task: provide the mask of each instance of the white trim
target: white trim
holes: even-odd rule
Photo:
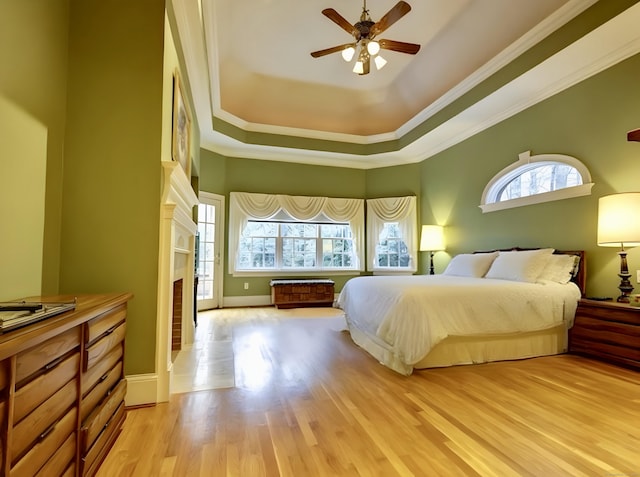
[[[210,205],[214,205],[216,208],[215,239],[215,252],[217,259],[214,263],[214,298],[212,303],[215,307],[219,307],[222,302],[224,278],[224,266],[225,256],[224,252],[225,246],[225,220],[226,216],[225,209],[225,196],[207,192],[199,191],[199,202]],[[199,304],[197,309],[201,310]]]
[[[263,306],[267,306],[271,305],[271,295],[260,295],[258,296],[239,296],[223,297],[223,307],[242,307]]]
[[[160,206],[159,252],[158,259],[158,288],[156,330],[156,355],[155,366],[157,391],[156,396],[157,402],[164,402],[169,400],[172,364],[171,359],[171,335],[173,304],[173,285],[175,277],[175,254],[186,252],[184,276],[182,276],[184,290],[194,290],[194,257],[196,225],[192,217],[192,211],[199,201],[182,167],[176,161],[161,161],[161,167],[163,172],[162,195]],[[193,316],[193,293],[185,292],[183,296],[183,318]],[[193,320],[183,319],[183,338],[193,341]]]
[[[157,394],[158,378],[157,374],[141,374],[139,375],[131,375],[125,376],[127,383],[127,389],[125,399],[125,406],[135,406],[151,404],[155,404],[157,401]]]
[[[547,202],[583,196],[590,195],[593,183],[577,186],[550,192],[514,199],[507,201],[488,204],[484,204],[479,206],[482,210],[485,213],[530,205]]]
[[[640,51],[640,3],[632,6],[525,73],[400,150],[376,154],[364,155],[291,148],[244,143],[213,130],[211,122],[220,103],[214,75],[208,79],[207,62],[214,66],[217,62],[216,51],[204,50],[202,42],[203,29],[199,13],[188,14],[188,8],[197,9],[198,2],[180,2],[173,0],[181,41],[187,51],[191,51],[190,44],[199,51],[185,57],[201,130],[201,147],[226,156],[362,169],[369,169],[420,162],[606,69]],[[539,38],[534,31],[530,40],[535,44],[552,30],[557,20],[557,28],[594,3],[593,0],[572,2],[559,11],[566,16],[542,25]],[[434,114],[437,108],[454,99],[468,86],[461,86],[461,91],[454,93],[431,110],[425,110],[423,114]],[[213,0],[203,1],[204,21],[210,21]],[[517,56],[519,46],[514,46],[514,51],[505,50],[505,54]],[[406,127],[415,127],[423,118],[415,118],[416,123],[408,122]],[[520,46],[524,52],[529,47],[526,43]],[[321,138],[330,140],[331,136],[325,133]],[[507,56],[495,62],[510,60]],[[471,86],[474,80],[472,76],[468,81]],[[214,74],[218,70],[212,66],[211,70]],[[204,84],[203,78],[207,78],[208,85]],[[189,19],[197,19],[192,25]],[[209,86],[214,96],[210,97]],[[179,18],[184,15],[191,18]]]
[[[480,207],[484,213],[524,206],[534,204],[590,195],[593,184],[591,180],[591,174],[584,164],[575,157],[561,154],[541,154],[532,156],[530,151],[526,151],[519,154],[518,160],[498,172],[486,185],[482,194]],[[498,201],[498,195],[507,184],[523,173],[534,164],[544,165],[549,163],[554,164],[566,164],[576,169],[581,177],[583,184],[553,191],[502,201]]]

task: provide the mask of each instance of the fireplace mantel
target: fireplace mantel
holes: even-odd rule
[[[171,333],[173,310],[173,285],[176,280],[183,279],[182,316],[182,338],[185,344],[193,343],[194,325],[193,315],[195,256],[195,239],[197,226],[193,219],[193,209],[198,203],[198,199],[187,176],[179,163],[172,161],[162,161],[163,173],[160,218],[158,293],[158,313],[156,327],[156,365],[157,389],[156,402],[166,402],[169,397],[172,366],[171,357]]]

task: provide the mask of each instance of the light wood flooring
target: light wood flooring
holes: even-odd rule
[[[468,476],[640,476],[640,373],[575,356],[565,355],[516,361],[418,371],[406,378],[380,365],[352,342],[333,310],[306,317],[248,308],[231,319],[222,312],[213,317],[213,333],[231,336],[234,359],[234,387],[174,394],[168,403],[129,411],[123,431],[98,473],[99,477],[128,476]]]

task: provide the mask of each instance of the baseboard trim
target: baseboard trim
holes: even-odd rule
[[[130,375],[126,376],[127,384],[127,390],[125,398],[125,404],[127,407],[147,405],[157,403],[157,394],[158,378],[156,374],[142,374],[140,375]]]
[[[261,295],[257,296],[233,296],[223,297],[223,308],[243,307],[269,306],[273,305],[270,295]],[[337,299],[340,293],[334,293],[334,304]]]
[[[260,296],[239,296],[223,297],[223,307],[240,307],[263,306],[268,306],[272,305],[270,295],[262,295]]]

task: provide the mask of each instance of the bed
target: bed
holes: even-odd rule
[[[585,272],[584,251],[556,251],[552,249],[508,249],[455,256],[441,275],[386,276],[370,276],[353,278],[346,282],[335,304],[344,311],[348,329],[353,341],[384,365],[404,375],[410,375],[416,369],[527,358],[563,353],[567,348],[568,329],[572,326],[578,300],[584,292]]]

